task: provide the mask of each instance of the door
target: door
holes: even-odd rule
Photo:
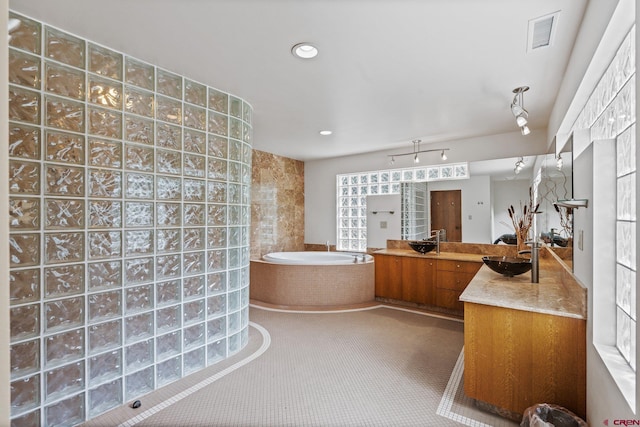
[[[450,242],[462,242],[461,205],[461,190],[449,190],[447,191],[431,191],[431,210],[431,230],[446,229],[446,240]]]

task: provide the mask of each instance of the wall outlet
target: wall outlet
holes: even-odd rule
[[[387,221],[380,221],[380,228],[382,229],[386,229],[387,227]]]
[[[468,215],[468,219],[471,220],[472,220],[472,215]]]

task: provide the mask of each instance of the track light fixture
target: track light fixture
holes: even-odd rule
[[[563,166],[563,160],[560,154],[558,154],[556,158],[556,167],[558,171],[562,170]]]
[[[390,159],[389,164],[393,165],[395,161],[395,157],[398,157],[412,155],[414,163],[418,164],[420,162],[419,153],[436,152],[441,152],[441,159],[446,161],[447,157],[445,151],[449,150],[449,148],[441,148],[424,150],[420,150],[420,146],[421,140],[417,139],[412,141],[414,147],[412,152],[393,154],[388,156]]]
[[[520,157],[516,163],[515,165],[514,172],[515,174],[519,174],[522,169],[524,168],[525,164],[523,157]]]
[[[515,95],[511,104],[511,110],[516,119],[516,123],[521,130],[522,135],[527,135],[531,132],[527,125],[528,123],[528,111],[524,108],[523,93],[529,90],[529,86],[520,86],[512,90]]]

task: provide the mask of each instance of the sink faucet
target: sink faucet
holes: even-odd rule
[[[553,247],[554,245],[555,235],[557,230],[555,228],[551,228],[550,231],[550,246]]]
[[[327,252],[330,252],[330,242],[327,240],[326,242]]]
[[[440,236],[441,230],[435,230],[437,231],[432,231],[430,236],[432,239],[435,235],[436,239],[436,253],[439,254],[440,254]]]
[[[530,241],[524,242],[531,245],[531,251],[521,251],[518,253],[527,253],[527,252],[531,253],[531,283],[539,283],[539,244],[536,240]]]

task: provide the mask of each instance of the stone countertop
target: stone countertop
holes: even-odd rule
[[[586,319],[586,289],[579,284],[572,275],[553,260],[540,258],[539,283],[531,283],[531,273],[526,273],[512,277],[507,277],[493,271],[487,266],[482,267],[460,296],[460,301],[500,307],[582,319]]]
[[[465,253],[455,252],[447,252],[441,251],[439,254],[434,250],[425,254],[419,253],[411,249],[384,249],[373,252],[374,255],[384,255],[399,256],[419,258],[448,260],[477,262],[482,263],[482,254]]]

